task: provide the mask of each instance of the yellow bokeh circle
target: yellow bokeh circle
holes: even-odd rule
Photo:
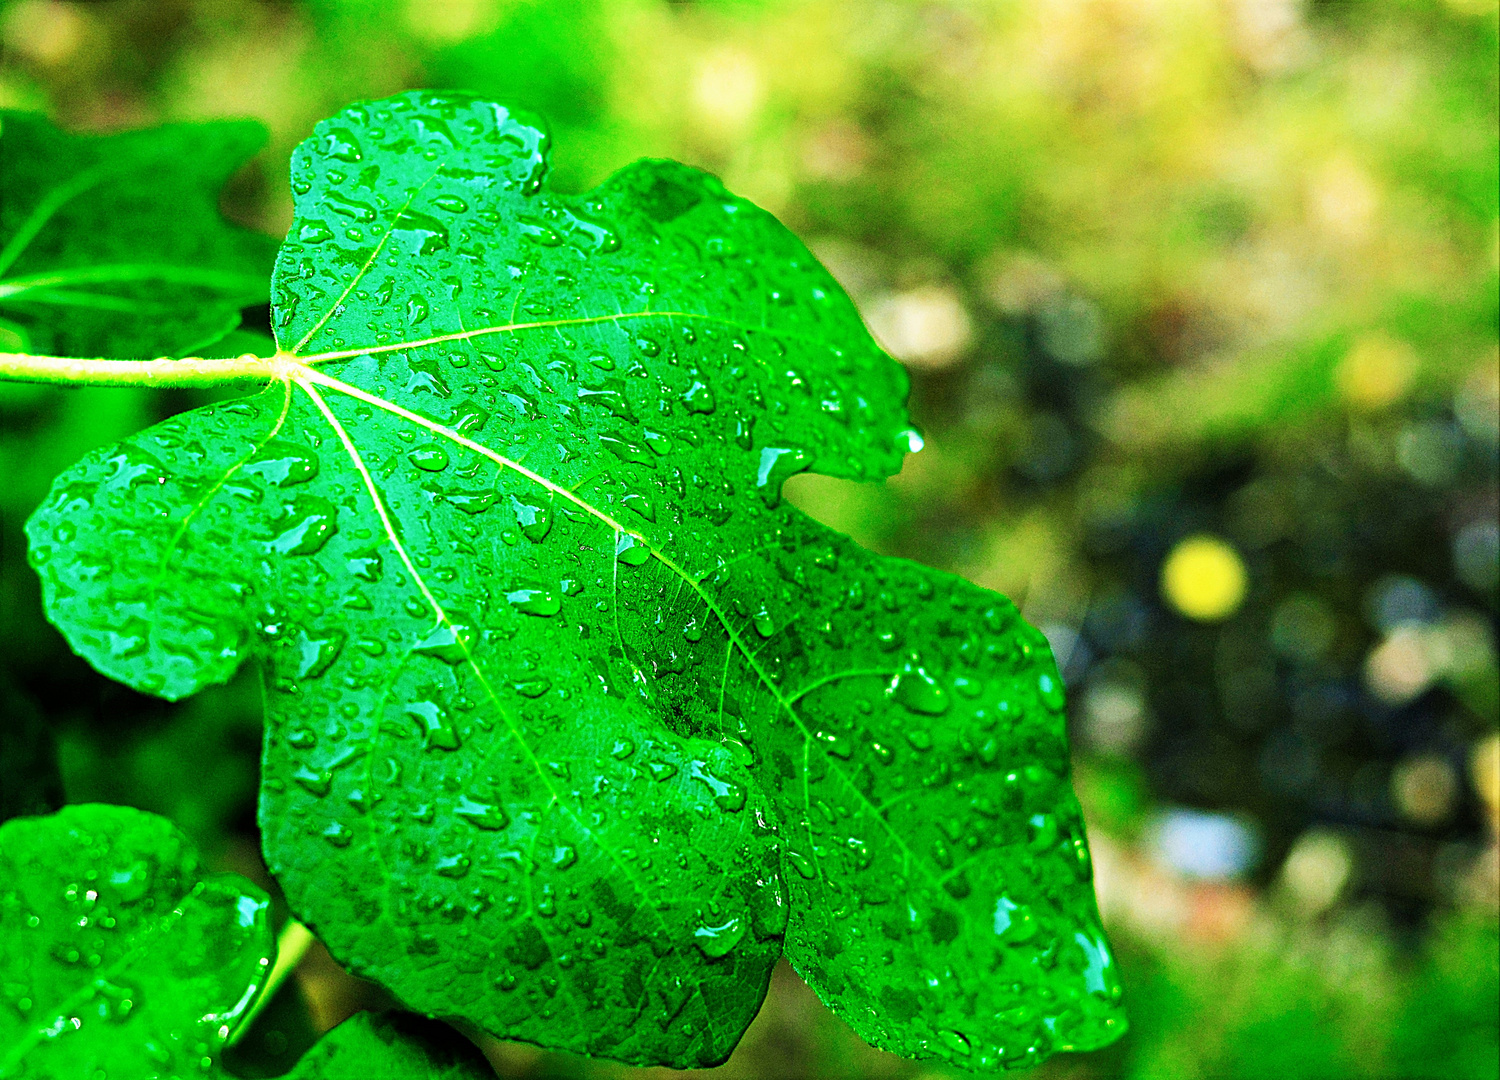
[[[1248,583],[1246,567],[1237,550],[1223,539],[1209,535],[1195,535],[1182,540],[1169,554],[1162,567],[1161,586],[1163,597],[1184,616],[1201,621],[1218,621],[1233,615],[1243,603]]]

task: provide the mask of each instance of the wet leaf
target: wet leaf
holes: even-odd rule
[[[267,300],[266,276],[276,252],[273,240],[223,221],[217,199],[226,178],[262,146],[265,130],[251,121],[178,124],[106,136],[78,136],[60,131],[39,115],[0,110],[0,336],[0,351],[120,358],[182,355],[213,341],[240,324],[240,308]]]
[[[875,1046],[986,1071],[1109,1042],[1123,1029],[1118,977],[1096,913],[1083,823],[1070,787],[1061,682],[1045,641],[1004,599],[949,575],[868,553],[780,500],[781,483],[804,469],[857,480],[890,476],[917,441],[904,412],[905,375],[872,343],[848,297],[786,229],[703,173],[668,162],[639,162],[577,199],[547,189],[544,132],[488,101],[425,92],[352,108],[323,124],[293,159],[297,214],[272,287],[279,343],[304,365],[260,395],[180,416],[86,459],[62,477],[27,528],[51,619],[102,672],[175,699],[259,659],[268,685],[261,818],[268,860],[297,912],[343,962],[423,1012],[462,1016],[494,1034],[626,1061],[687,1066],[723,1060],[753,1015],[782,953],[838,1013]]]
[[[198,1073],[216,1054],[264,978],[272,948],[265,894],[248,882],[232,874],[203,875],[185,838],[165,819],[126,807],[88,804],[66,807],[51,816],[16,818],[0,826],[0,931],[0,1078],[185,1076]]]

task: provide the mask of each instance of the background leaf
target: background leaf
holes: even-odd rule
[[[901,1053],[992,1069],[1107,1042],[1122,1030],[1118,981],[1094,906],[1082,821],[1069,787],[1060,680],[1045,642],[1002,598],[947,575],[870,554],[779,500],[784,479],[805,469],[857,480],[891,474],[910,445],[902,370],[875,347],[844,293],[785,228],[702,172],[644,161],[576,200],[545,189],[545,134],[489,102],[455,95],[411,94],[350,109],[322,125],[293,159],[299,210],[273,286],[279,342],[308,365],[293,383],[179,418],[89,458],[63,477],[28,527],[51,615],[93,664],[136,687],[176,698],[227,676],[247,654],[266,661],[268,716],[261,818],[268,860],[297,912],[344,962],[424,1012],[459,1013],[495,1033],[629,1061],[692,1065],[722,1060],[754,1013],[781,945],[798,970],[865,1039]]]
[[[0,1077],[13,1078],[184,1075],[199,1071],[203,1060],[214,1055],[260,985],[272,949],[265,894],[236,875],[200,875],[196,856],[185,839],[167,820],[131,808],[89,804],[66,807],[52,816],[14,819],[0,827],[0,979],[8,1006],[0,1014]]]
[[[182,124],[105,136],[78,136],[59,131],[41,116],[4,110],[0,119],[0,285],[0,349],[48,354],[121,358],[184,355],[238,327],[241,307],[264,301],[275,244],[269,238],[226,223],[218,212],[218,195],[226,179],[265,142],[264,129],[252,122]]]
[[[370,1080],[387,1077],[409,1080],[484,1080],[495,1075],[481,1053],[470,1043],[444,1024],[409,1014],[360,1012],[325,1035],[298,1063],[286,1080]]]

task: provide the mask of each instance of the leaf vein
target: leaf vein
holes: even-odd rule
[[[298,378],[298,383],[310,396],[341,442],[365,485],[388,537],[441,623],[454,631],[455,640],[492,705],[527,756],[535,773],[550,796],[549,807],[556,804],[571,819],[582,837],[593,841],[644,899],[655,900],[655,895],[614,850],[596,839],[592,831],[573,807],[564,802],[543,765],[484,674],[466,643],[453,627],[442,607],[433,596],[398,537],[369,470],[348,432],[313,385],[315,381],[341,390],[346,385],[325,377],[312,378],[310,374]],[[707,1014],[712,1014],[699,985],[696,992]],[[653,905],[652,912],[661,927],[667,929],[664,921]],[[466,445],[472,442],[455,433],[449,433]],[[527,873],[528,901],[531,908],[530,877]],[[414,419],[416,414],[408,414],[408,419]],[[533,835],[533,849],[537,838]]]
[[[553,493],[561,495],[589,514],[642,543],[653,556],[688,583],[720,622],[759,680],[802,733],[804,741],[804,765],[808,763],[807,747],[812,741],[811,733],[791,702],[786,699],[756,658],[741,634],[731,625],[727,615],[692,576],[642,534],[626,528],[605,512],[560,485],[483,445],[435,421],[430,420],[385,399],[310,368],[300,377],[305,381],[319,384],[346,394],[373,406],[401,417],[453,442],[482,455],[502,466],[512,468]],[[903,853],[908,865],[916,862],[905,840],[890,823],[877,818],[895,846]],[[830,767],[830,772],[838,776],[856,799],[870,806],[868,798],[842,768]],[[923,864],[917,863],[930,881],[933,877]]]

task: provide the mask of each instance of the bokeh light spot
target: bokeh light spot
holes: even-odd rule
[[[1283,885],[1300,910],[1309,915],[1315,915],[1332,906],[1346,886],[1353,870],[1353,857],[1347,841],[1337,834],[1325,829],[1311,829],[1298,838],[1283,864],[1281,875]]]
[[[1208,535],[1196,535],[1183,540],[1171,552],[1163,564],[1161,580],[1162,593],[1166,600],[1183,615],[1199,621],[1218,621],[1233,615],[1243,603],[1248,584],[1248,574],[1242,558],[1234,547],[1220,538]]]
[[[1400,401],[1410,388],[1419,366],[1416,353],[1405,343],[1377,334],[1363,337],[1356,341],[1337,368],[1335,376],[1340,392],[1347,401],[1360,408],[1374,410],[1386,407]]]
[[[1394,798],[1403,815],[1417,824],[1429,826],[1441,823],[1451,815],[1458,792],[1458,783],[1452,767],[1446,759],[1434,754],[1425,754],[1404,760],[1392,773],[1391,787]]]

